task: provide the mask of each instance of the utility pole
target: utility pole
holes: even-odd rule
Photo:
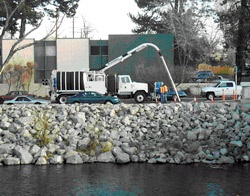
[[[74,37],[74,27],[75,29],[74,25],[75,21],[73,16],[73,39]]]

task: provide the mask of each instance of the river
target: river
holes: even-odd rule
[[[94,163],[90,164],[72,165],[51,165],[39,166],[31,165],[9,166],[0,166],[0,196],[86,196],[134,196],[138,195],[145,196],[217,196],[223,195],[228,196],[238,196],[250,195],[250,163],[218,166],[212,166],[200,164],[183,165],[165,164],[132,163],[128,164]]]

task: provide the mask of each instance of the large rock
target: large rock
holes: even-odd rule
[[[48,163],[45,157],[39,157],[36,162],[35,164],[38,165],[44,165],[48,164]]]
[[[28,164],[32,163],[33,157],[28,151],[24,149],[20,146],[16,146],[14,149],[14,154],[21,160],[21,164]]]
[[[111,152],[112,151],[107,151],[109,152],[101,153],[101,154],[97,156],[97,161],[100,162],[106,162],[104,163],[110,162],[114,163],[115,162],[115,158]]]
[[[21,163],[19,158],[13,157],[8,157],[4,159],[3,158],[3,163],[6,165],[19,165]]]
[[[62,159],[64,158],[60,155],[54,155],[50,160],[49,162],[52,164],[62,164],[64,160]]]
[[[66,163],[71,164],[79,164],[83,163],[83,161],[81,157],[79,156],[81,155],[76,154],[74,155],[73,155],[69,157],[66,159]]]
[[[116,147],[112,149],[114,150],[112,151],[115,156],[117,164],[118,163],[126,163],[130,162],[130,157],[127,153],[123,152],[121,148],[120,147]]]
[[[0,147],[0,154],[7,154],[12,155],[13,154],[13,150],[15,146],[14,144],[1,144]]]

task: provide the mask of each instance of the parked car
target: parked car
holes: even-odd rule
[[[242,75],[242,77],[246,77],[250,76],[250,70],[246,70],[242,71],[241,77]]]
[[[213,80],[215,76],[212,71],[202,70],[201,71],[197,71],[196,73],[192,78],[193,81],[196,82],[205,82],[211,80]]]
[[[6,100],[5,99],[4,104],[10,105],[15,104],[48,104],[51,102],[48,100],[41,99],[37,99],[27,96],[23,95],[25,96],[17,96],[14,98],[10,100]]]
[[[16,97],[17,96],[27,95],[31,97],[35,97],[35,95],[30,94],[26,91],[11,91],[9,92],[5,95],[0,95],[0,104],[4,104],[2,103],[6,100],[10,100]]]
[[[116,96],[109,96],[103,95],[97,92],[91,91],[83,91],[85,92],[80,92],[72,96],[68,97],[66,102],[67,104],[72,103],[99,103],[104,104],[109,103],[116,104],[120,102],[120,99]]]

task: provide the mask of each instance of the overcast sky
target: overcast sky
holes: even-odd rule
[[[83,29],[83,19],[85,19],[88,24],[94,31],[90,34],[91,39],[108,39],[108,35],[113,34],[132,34],[131,30],[135,27],[128,15],[129,12],[136,15],[139,10],[134,0],[80,0],[79,6],[76,14],[74,18],[74,38],[80,37],[81,33],[81,29]],[[63,37],[72,38],[73,36],[73,19],[64,19],[63,23],[58,32],[58,37],[63,38]],[[54,22],[55,21],[45,21],[42,28],[45,33],[48,32]],[[39,31],[34,34],[32,34],[32,38],[40,39],[39,38],[41,35],[41,31]]]

